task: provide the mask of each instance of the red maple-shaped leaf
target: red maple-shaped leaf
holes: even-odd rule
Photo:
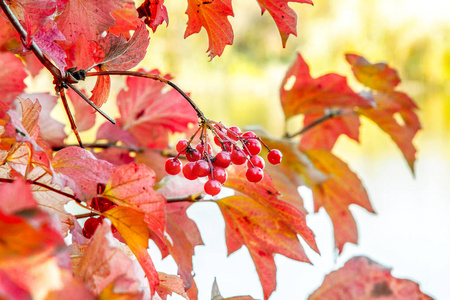
[[[27,33],[27,37],[31,40],[31,36],[37,32],[47,21],[52,14],[56,11],[57,7],[57,0],[14,0],[9,3],[10,7],[16,16],[19,16],[22,25],[25,29]],[[31,41],[26,41],[27,43]]]
[[[148,225],[150,229],[154,233],[162,240],[164,240],[165,220],[165,214],[164,209],[165,205],[165,201],[164,197],[152,189],[155,182],[155,175],[152,170],[143,165],[138,165],[134,163],[119,166],[110,177],[104,191],[101,195],[119,205],[130,207],[145,214],[144,220]]]
[[[337,74],[330,73],[317,78],[312,78],[308,66],[300,54],[297,54],[296,60],[286,74],[282,82],[280,94],[281,103],[286,119],[298,114],[302,114],[321,111],[325,108],[342,107],[370,107],[370,102],[356,93],[347,85],[346,78]]]
[[[416,150],[413,144],[413,140],[416,134],[421,127],[419,119],[415,112],[418,108],[414,101],[407,95],[405,93],[393,91],[387,92],[378,92],[373,95],[376,104],[376,108],[365,109],[361,109],[360,113],[373,121],[384,131],[389,134],[393,141],[395,142],[402,152],[411,170],[414,174],[414,166]]]
[[[337,140],[341,134],[344,134],[355,141],[359,142],[359,133],[360,121],[359,117],[352,108],[330,111],[306,113],[303,122],[305,127],[312,126],[302,134],[299,146],[301,150],[316,149],[322,149],[331,151]],[[316,123],[322,118],[324,118],[328,115],[333,113],[337,114],[320,123]]]
[[[387,90],[392,90],[400,83],[400,79],[395,69],[391,68],[385,63],[380,63],[372,64],[363,57],[355,54],[346,54],[345,56],[348,63],[351,65],[353,73],[358,81],[371,89],[384,91]]]
[[[184,36],[185,38],[200,31],[203,26],[208,34],[209,44],[207,51],[211,59],[222,54],[226,45],[232,45],[234,36],[232,28],[227,16],[234,16],[231,0],[188,0],[188,7],[186,11],[188,18],[187,27]]]
[[[103,220],[102,224],[97,228],[79,263],[75,272],[76,277],[82,280],[86,285],[94,294],[99,295],[107,286],[111,284],[120,288],[122,294],[140,294],[137,288],[139,286],[138,281],[134,272],[133,263],[130,258],[119,249],[114,243],[113,237],[111,233],[111,222]]]
[[[101,1],[95,0],[69,0],[66,4],[62,12],[57,21],[58,27],[64,35],[68,43],[71,44],[76,43],[80,35],[84,35],[88,41],[97,39],[98,35],[115,25],[115,21],[111,14],[111,12],[122,8],[125,2],[124,0]]]
[[[312,188],[314,201],[314,208],[316,212],[322,207],[326,210],[331,219],[334,229],[335,246],[341,254],[345,243],[349,242],[356,244],[358,239],[357,227],[354,219],[349,209],[349,205],[356,204],[364,208],[368,211],[374,213],[374,211],[371,205],[366,191],[360,180],[354,172],[341,160],[330,152],[317,149],[304,152],[318,170],[329,176],[324,182],[308,185]]]
[[[149,42],[149,33],[142,21],[140,25],[136,30],[132,37],[128,40],[122,35],[116,36],[113,34],[109,33],[103,38],[97,41],[102,50],[104,55],[100,55],[96,60],[97,64],[88,68],[90,69],[94,67],[99,71],[112,70],[127,70],[135,66],[144,58]],[[98,76],[90,100],[98,106],[103,105],[107,100],[109,95],[111,84],[110,75],[106,75],[104,76]]]
[[[123,8],[115,11],[111,13],[111,14],[116,21],[114,26],[108,29],[108,33],[109,32],[117,36],[122,35],[129,39],[131,36],[129,31],[134,30],[143,22],[139,18],[137,10],[136,10],[134,2],[131,3],[126,3]]]
[[[20,59],[13,54],[9,52],[2,52],[0,55],[0,80],[2,83],[0,86],[0,94],[1,96],[0,101],[5,103],[9,105],[16,97],[22,93],[26,86],[24,80],[27,76],[25,71],[24,66]]]
[[[65,60],[67,56],[63,49],[54,41],[61,41],[66,40],[64,36],[61,32],[56,26],[56,23],[52,21],[48,21],[45,26],[41,27],[36,33],[33,38],[33,40],[36,44],[47,56],[53,60],[55,64],[60,70],[63,75],[64,71],[67,65]]]
[[[38,205],[32,195],[30,185],[26,183],[21,179],[16,179],[13,183],[9,184],[0,183],[0,193],[2,196],[1,206],[1,210],[4,214],[8,215],[13,214],[19,211],[34,208]]]
[[[270,14],[274,20],[279,30],[282,41],[283,47],[285,47],[288,38],[290,34],[297,36],[297,16],[293,9],[289,7],[288,3],[291,2],[304,3],[313,5],[313,1],[309,0],[256,0],[260,6],[263,14],[267,10]]]
[[[418,117],[415,111],[418,109],[417,105],[407,94],[394,90],[401,81],[396,70],[391,68],[385,63],[370,64],[364,57],[353,54],[347,54],[346,58],[352,67],[352,70],[357,80],[375,91],[369,93],[368,98],[374,102],[374,107],[361,109],[360,113],[373,121],[383,130],[390,135],[393,140],[401,150],[410,168],[414,173],[414,166],[416,150],[412,142],[417,132],[421,127]]]
[[[151,294],[153,295],[155,291],[155,287],[159,284],[158,274],[147,251],[149,236],[149,226],[144,220],[145,214],[129,207],[123,206],[118,206],[101,213],[110,220],[119,233],[136,257],[145,273],[150,287]]]
[[[98,65],[107,70],[127,70],[136,66],[145,56],[149,41],[149,33],[144,24],[142,22],[136,29],[132,37],[128,40],[122,35],[117,36],[113,34],[109,33],[103,38],[97,41],[103,50],[105,56],[98,58]]]
[[[189,218],[186,213],[186,209],[190,207],[191,203],[185,202],[179,202],[175,203],[170,203],[166,205],[166,229],[172,241],[167,243],[171,254],[178,266],[178,275],[180,275],[184,283],[185,288],[191,292],[192,292],[191,287],[196,285],[192,274],[193,268],[192,258],[194,254],[194,248],[199,245],[203,245],[203,242],[197,226],[194,221]]]
[[[119,122],[124,130],[130,133],[140,146],[163,149],[168,146],[168,138],[169,132],[183,132],[187,130],[188,124],[197,122],[197,115],[183,97],[173,90],[167,91],[163,91],[165,84],[143,78],[133,77],[127,78],[127,90],[123,90],[119,93],[117,102],[121,117]],[[155,74],[160,74],[158,70],[153,70],[148,73]],[[170,78],[170,75],[164,75],[165,78]]]
[[[109,162],[97,159],[91,152],[79,147],[67,147],[57,152],[52,160],[52,164],[56,172],[60,173],[71,179],[69,183],[70,188],[73,190],[77,198],[81,200],[88,200],[97,195],[97,183],[106,184],[111,175],[116,167],[109,163]]]
[[[164,0],[145,0],[137,9],[140,18],[145,17],[144,22],[151,28],[154,33],[158,26],[164,22],[168,25],[169,21],[166,7],[164,5]]]
[[[318,252],[313,232],[307,227],[304,214],[294,206],[280,198],[271,181],[270,176],[266,173],[262,182],[255,184],[247,184],[244,167],[240,167],[230,174],[225,186],[235,189],[238,194],[217,201],[225,220],[226,228],[226,241],[229,255],[243,246],[247,247],[254,262],[262,285],[265,299],[269,297],[276,287],[276,267],[274,261],[274,254],[278,253],[295,260],[309,262],[296,234],[301,235],[312,249]]]
[[[354,257],[345,263],[343,267],[326,275],[322,284],[314,293],[309,296],[308,300],[312,300],[327,299],[331,300],[346,299],[366,299],[370,300],[381,299],[389,300],[402,299],[432,300],[431,297],[421,292],[418,284],[410,280],[396,278],[391,275],[391,270],[377,263],[366,257]]]

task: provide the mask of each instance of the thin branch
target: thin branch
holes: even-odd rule
[[[36,181],[30,180],[25,181],[30,184],[36,185],[44,188],[56,193],[74,200],[78,203],[81,203],[81,200],[80,200],[73,195],[66,193],[60,190],[54,188],[45,184]],[[0,178],[0,182],[8,183],[12,183],[17,180],[5,178]]]
[[[297,133],[293,134],[286,133],[284,137],[289,139],[302,134],[306,132],[316,126],[330,119],[336,117],[341,116],[343,115],[342,110],[338,109],[331,109],[330,111],[326,113],[321,117],[317,119],[303,128],[299,131]]]
[[[65,83],[73,90],[86,102],[104,117],[110,122],[113,124],[116,124],[115,120],[113,119],[104,112],[95,104],[89,99],[80,91],[72,84],[68,82]]]
[[[203,115],[203,113],[189,96],[181,89],[171,81],[162,77],[158,75],[141,72],[127,71],[100,71],[98,72],[90,72],[86,74],[86,77],[98,76],[113,75],[119,75],[130,76],[141,77],[150,79],[164,83],[170,86],[177,91],[180,95],[184,97],[193,108],[196,112],[198,117],[205,122],[209,120]]]
[[[9,6],[7,5],[5,0],[0,0],[0,6],[10,22],[14,26],[16,30],[20,35],[23,43],[27,43],[26,47],[30,49],[44,66],[53,76],[53,77],[58,79],[58,81],[62,81],[62,75],[60,70],[44,55],[40,49],[35,43],[33,40],[30,45],[28,37],[26,30],[22,26],[19,21],[11,10]]]
[[[99,214],[92,212],[88,213],[75,215],[73,216],[77,219],[80,219],[94,216],[95,215],[99,215]]]
[[[190,195],[186,197],[174,198],[168,198],[166,199],[167,203],[184,202],[197,202],[203,199],[203,194],[193,194],[195,195]]]
[[[83,148],[83,144],[75,123],[75,121],[70,111],[65,93],[64,88],[57,86],[58,93],[59,93],[64,107],[70,122],[71,128],[75,135],[79,144],[79,146]]]

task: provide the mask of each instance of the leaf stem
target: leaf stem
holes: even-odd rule
[[[180,88],[172,82],[165,78],[155,74],[149,74],[144,72],[130,71],[100,71],[96,72],[92,72],[86,73],[86,77],[98,76],[113,75],[119,75],[130,76],[141,77],[150,79],[164,83],[170,86],[178,92],[182,96],[186,99],[191,106],[196,112],[198,117],[204,122],[207,122],[208,120],[203,113],[191,98]]]

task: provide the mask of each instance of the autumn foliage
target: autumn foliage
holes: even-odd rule
[[[356,90],[347,84],[346,77],[332,73],[313,78],[306,60],[299,53],[280,84],[280,103],[286,119],[303,115],[303,130],[280,137],[269,136],[263,129],[247,134],[205,117],[188,95],[176,86],[171,75],[144,69],[132,71],[145,56],[150,32],[169,19],[163,0],[145,0],[138,8],[132,1],[54,0],[1,0],[0,39],[0,298],[19,299],[58,299],[70,293],[72,299],[149,299],[157,295],[163,299],[174,292],[188,299],[198,299],[192,260],[195,247],[203,244],[198,227],[185,213],[190,206],[212,201],[219,207],[226,225],[225,238],[229,255],[245,246],[249,251],[259,277],[265,300],[276,290],[276,267],[273,255],[280,254],[297,261],[309,262],[299,238],[319,254],[314,234],[306,222],[306,210],[296,188],[303,184],[313,191],[315,212],[324,207],[333,224],[335,246],[340,254],[346,243],[358,243],[357,225],[348,207],[353,203],[374,214],[367,192],[360,179],[332,150],[339,136],[344,135],[358,142],[362,117],[371,120],[393,139],[413,173],[416,150],[412,141],[420,127],[416,103],[397,87],[401,81],[395,69],[384,63],[371,63],[358,54],[345,54],[345,60],[365,90]],[[413,282],[393,278],[389,271],[365,258],[353,258],[340,270],[327,275],[322,286],[309,299],[348,299],[384,296],[388,299],[427,298]],[[234,14],[230,0],[188,0],[186,37],[205,28],[209,40],[208,53],[211,59],[222,54],[225,46],[233,44],[233,30],[228,18]],[[222,168],[218,152],[243,153],[243,163],[228,162],[222,184],[231,192],[212,197],[205,194],[203,187],[206,180],[166,174],[164,163],[175,156],[185,166],[195,147],[201,147],[199,160],[208,162],[208,176],[214,176],[214,168]],[[257,0],[262,12],[268,11],[275,22],[284,46],[289,35],[296,35],[296,16],[288,2],[313,4],[306,0]],[[37,75],[43,69],[54,77],[55,94],[26,94],[25,78]],[[157,271],[148,252],[150,238],[154,241],[163,257],[171,255],[178,266],[178,274],[165,274]],[[119,114],[114,120],[99,109],[105,102],[110,101],[111,76],[127,76],[125,88],[120,91],[116,102]],[[65,126],[52,118],[50,113],[60,98],[80,146],[67,144]],[[106,118],[91,141],[81,141],[78,132],[93,128],[97,111]],[[172,133],[185,134],[187,146],[178,149],[171,141]],[[96,76],[93,91],[77,89],[76,83]],[[68,203],[77,203],[86,213],[75,215],[65,209]],[[248,169],[257,169],[263,174],[255,183],[248,175]],[[258,155],[265,157],[269,149],[277,149],[282,152],[272,152],[266,165]],[[221,298],[216,282],[213,287],[213,297]],[[262,147],[261,155],[248,148]],[[232,299],[252,299],[245,296]]]

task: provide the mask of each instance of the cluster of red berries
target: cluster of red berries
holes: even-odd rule
[[[228,128],[218,122],[214,126],[208,127],[214,134],[214,143],[222,149],[216,155],[212,155],[212,148],[210,144],[206,142],[204,138],[207,134],[202,134],[200,138],[200,143],[193,147],[190,145],[197,132],[189,141],[184,139],[179,141],[176,146],[177,154],[176,158],[169,158],[165,164],[165,169],[168,174],[175,175],[182,172],[185,178],[191,180],[208,176],[209,180],[205,184],[204,189],[207,194],[212,195],[216,195],[220,192],[222,184],[227,180],[227,175],[226,168],[232,164],[239,165],[247,163],[248,169],[246,173],[246,177],[249,182],[258,182],[263,179],[265,162],[263,158],[258,155],[261,151],[261,143],[267,147],[255,133],[251,131],[243,132],[237,127],[232,127]],[[269,151],[268,156],[268,161],[272,164],[277,164],[281,162],[282,154],[279,150],[274,149]],[[178,158],[181,155],[185,155],[189,162],[183,166]]]
[[[83,236],[89,239],[93,236],[97,228],[102,222],[105,217],[101,216],[96,217],[92,216],[87,219],[84,224],[82,231]],[[105,198],[101,197],[92,197],[91,208],[92,208],[100,212],[104,212],[117,206],[111,201]],[[118,230],[111,224],[111,229],[114,234]]]

